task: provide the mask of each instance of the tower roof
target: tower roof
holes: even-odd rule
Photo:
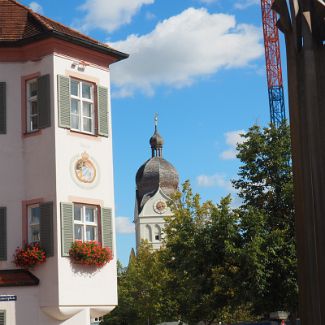
[[[150,139],[150,143],[152,151],[152,158],[146,161],[138,170],[136,174],[136,195],[138,210],[139,213],[147,201],[160,189],[164,192],[165,195],[169,196],[177,190],[179,181],[179,176],[177,171],[173,165],[166,160],[162,158],[162,152],[163,140],[157,130],[157,114],[155,120],[155,130],[154,134]]]
[[[159,133],[158,132],[158,116],[156,112],[155,117],[155,130],[153,136],[151,137],[149,142],[153,152],[153,154],[155,150],[160,149],[163,147],[163,143],[164,143],[163,139]]]
[[[52,37],[62,39],[100,52],[109,54],[119,60],[126,59],[128,55],[118,51],[103,43],[97,41],[75,30],[46,17],[35,12],[29,8],[13,0],[0,0],[0,47],[16,47],[42,39]]]
[[[166,160],[160,157],[153,157],[145,162],[138,170],[136,176],[137,200],[139,213],[141,211],[145,203],[160,189],[168,196],[177,191],[179,180],[178,172],[173,165]]]

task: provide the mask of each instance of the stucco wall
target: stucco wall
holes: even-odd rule
[[[7,206],[7,250],[8,260],[0,263],[0,269],[10,269],[15,267],[12,261],[15,250],[18,246],[22,246],[23,235],[22,222],[22,201],[42,198],[46,201],[55,201],[55,163],[53,118],[51,127],[42,130],[40,135],[27,137],[23,136],[25,126],[22,123],[22,108],[25,99],[22,95],[22,88],[24,84],[22,78],[37,73],[41,75],[51,74],[53,70],[53,60],[51,56],[46,56],[42,61],[21,63],[0,63],[0,79],[7,83],[7,134],[0,136],[0,146],[1,150],[0,161],[1,166],[0,173],[1,180],[0,193],[0,206]],[[37,277],[42,278],[39,288],[39,294],[42,301],[53,304],[57,304],[57,276],[56,257],[48,258],[47,264],[34,271]],[[2,294],[3,288],[0,292]]]
[[[163,213],[157,213],[154,208],[154,206],[158,201],[162,201],[167,202],[169,198],[159,189],[154,195],[154,196],[147,201],[139,215],[135,219],[137,246],[140,244],[141,239],[146,240],[151,243],[154,249],[159,249],[161,246],[161,240],[156,240],[154,234],[155,227],[159,227],[162,234],[165,226],[165,222],[164,218],[173,214],[168,206]],[[149,235],[148,230],[148,226],[151,232],[151,236]]]
[[[89,324],[90,314],[97,317],[108,312],[116,306],[117,300],[115,234],[114,238],[114,259],[107,265],[100,269],[91,269],[71,264],[69,258],[61,256],[60,202],[80,202],[97,204],[113,209],[113,229],[115,229],[114,218],[114,193],[112,153],[111,116],[109,111],[110,133],[108,138],[83,135],[58,127],[57,82],[57,75],[72,75],[81,79],[92,81],[109,88],[109,70],[97,66],[87,65],[83,72],[72,66],[76,60],[58,55],[50,55],[37,62],[13,63],[0,63],[0,81],[7,81],[7,134],[0,136],[0,163],[1,167],[0,206],[7,206],[8,261],[0,261],[0,269],[11,269],[15,267],[11,260],[16,248],[22,245],[22,201],[38,198],[54,202],[54,257],[48,258],[45,264],[39,266],[32,271],[40,280],[39,286],[29,287],[0,288],[0,294],[10,294],[17,295],[17,302],[5,304],[12,315],[9,324],[48,325],[63,324],[63,321],[56,320],[48,315],[70,313],[69,308],[75,307],[76,314],[64,322],[65,325],[74,325]],[[21,93],[22,77],[34,74],[50,74],[51,94],[51,127],[40,130],[41,134],[25,137],[22,133],[22,98]],[[97,167],[97,180],[90,186],[78,183],[73,177],[73,160],[86,151]]]
[[[59,211],[61,202],[75,202],[94,203],[106,207],[112,208],[114,213],[114,193],[112,147],[112,137],[111,132],[108,138],[80,134],[69,130],[58,127],[57,91],[55,91],[55,117],[56,129],[55,133],[56,143],[55,149],[56,167],[57,208]],[[71,265],[69,258],[61,256],[60,226],[56,229],[58,234],[59,268],[59,305],[102,305],[113,306],[117,304],[116,263],[116,252],[114,249],[114,259],[107,265],[100,269],[88,271],[87,268]],[[60,56],[55,56],[54,74],[74,77],[88,81],[94,81],[98,85],[109,87],[109,72],[105,69],[93,66],[86,66],[84,71],[79,70],[72,64],[75,60]],[[97,175],[94,184],[89,185],[76,181],[73,175],[73,163],[84,151],[96,165]],[[112,130],[110,109],[109,105],[110,131]]]

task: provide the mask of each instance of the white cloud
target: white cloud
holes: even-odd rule
[[[227,144],[230,146],[235,147],[238,145],[236,144],[242,144],[244,141],[245,140],[243,136],[241,135],[244,135],[246,133],[245,130],[236,130],[234,131],[230,131],[225,133],[226,143]]]
[[[85,17],[80,21],[75,22],[76,27],[80,28],[81,30],[85,31],[93,29],[98,28],[102,29],[108,32],[111,32],[117,29],[121,26],[125,24],[129,24],[131,21],[133,16],[140,10],[142,6],[154,3],[154,0],[112,0],[108,1],[106,0],[85,0],[87,1],[80,6],[81,10],[86,12]]]
[[[111,66],[113,84],[117,87],[119,92],[124,88],[124,93],[131,94],[135,91],[139,90],[149,95],[153,95],[155,87],[163,85],[177,88],[191,85],[196,79],[213,74],[221,69],[246,67],[254,60],[263,55],[262,35],[259,28],[252,25],[242,24],[237,24],[234,16],[223,14],[209,14],[205,8],[198,9],[190,8],[177,15],[169,18],[157,24],[154,30],[148,34],[140,36],[132,34],[125,40],[109,44],[117,49],[130,54],[128,59]]]
[[[229,150],[225,150],[220,154],[220,158],[224,160],[231,160],[236,158],[236,155],[237,153],[235,149],[227,149]]]
[[[43,9],[41,5],[40,5],[36,2],[32,2],[29,4],[29,8],[33,10],[35,12],[40,13],[38,14],[43,14]]]
[[[201,175],[197,176],[197,182],[198,186],[205,187],[220,187],[230,192],[234,192],[234,188],[232,186],[231,181],[226,179],[225,176],[217,173],[218,174],[210,175]]]
[[[260,0],[241,0],[237,1],[234,5],[234,7],[237,9],[243,10],[253,5],[258,5],[260,4]]]
[[[124,234],[131,234],[135,232],[135,228],[133,223],[132,223],[128,217],[117,217],[116,220],[116,229],[117,233]]]
[[[224,160],[228,160],[237,158],[236,157],[237,152],[236,150],[237,144],[239,144],[243,143],[245,139],[240,135],[245,134],[245,130],[237,130],[235,131],[231,131],[224,134],[226,139],[226,143],[229,147],[229,148],[225,150],[220,154],[220,158]]]
[[[151,12],[147,12],[145,16],[147,20],[153,20],[157,18],[155,14]]]

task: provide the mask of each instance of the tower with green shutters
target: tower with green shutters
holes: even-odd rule
[[[35,12],[13,0],[0,0],[1,21],[0,26],[0,178],[0,325],[58,325],[89,325],[91,321],[111,311],[117,304],[115,233],[114,228],[114,204],[111,114],[109,75],[109,65],[124,59],[127,55]],[[97,251],[85,251],[87,263],[70,258],[69,251],[75,241],[86,243],[96,242]],[[106,264],[96,263],[100,249],[106,251]],[[44,251],[46,259],[42,258],[35,264],[33,258],[36,250]],[[22,254],[23,260],[17,259]]]

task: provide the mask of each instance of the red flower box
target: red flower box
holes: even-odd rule
[[[26,269],[35,267],[36,265],[44,263],[46,260],[46,254],[44,250],[40,247],[39,243],[34,243],[30,244],[25,244],[24,248],[21,248],[17,247],[17,248],[14,255],[14,259],[13,263],[18,267],[20,267]]]
[[[101,267],[108,263],[108,262],[112,260],[112,251],[108,248],[104,247],[99,243],[95,241],[82,242],[81,240],[73,242],[69,251],[69,255],[73,263],[85,265]]]

